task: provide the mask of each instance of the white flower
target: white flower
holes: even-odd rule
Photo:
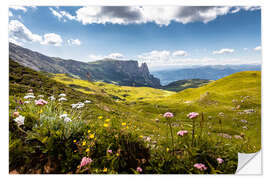
[[[67,118],[67,114],[63,114],[59,116],[61,117],[59,118]]]
[[[44,98],[44,95],[38,95],[39,98]]]
[[[24,101],[24,104],[26,104],[30,103],[30,101]]]
[[[62,93],[58,96],[61,97],[65,97],[67,95]]]
[[[25,117],[24,117],[20,115],[18,117],[13,120],[19,125],[19,126],[24,124]]]
[[[70,118],[66,117],[64,119],[65,122],[71,122],[72,120]]]
[[[54,96],[50,96],[49,98],[51,101],[55,100],[55,97]]]
[[[27,93],[26,95],[30,96],[34,96],[34,93]]]
[[[78,104],[71,104],[72,108],[77,108],[78,109],[84,107],[85,104],[81,102],[76,103]]]
[[[34,100],[35,96],[33,95],[28,95],[24,96],[24,99],[29,99],[33,98]]]
[[[90,103],[92,102],[88,100],[85,100],[84,103],[87,103],[85,104]]]
[[[62,96],[59,100],[58,98],[58,101],[67,101],[67,99],[63,97]]]

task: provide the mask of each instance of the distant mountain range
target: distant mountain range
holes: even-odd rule
[[[131,60],[123,61],[108,59],[92,62],[87,63],[73,60],[65,60],[60,58],[50,57],[37,52],[35,52],[9,42],[9,58],[17,62],[22,65],[30,68],[37,71],[42,71],[52,73],[64,73],[74,77],[78,77],[85,80],[96,81],[101,81],[120,85],[131,86],[146,86],[150,87],[159,88],[160,86],[160,80],[149,73],[147,63],[143,63],[140,67],[137,61]]]
[[[160,79],[161,83],[163,86],[175,81],[182,80],[198,79],[215,80],[219,79],[237,72],[244,71],[260,71],[262,66],[258,65],[218,65],[216,66],[201,66],[190,68],[177,69],[169,70],[163,70],[155,71],[151,72],[154,76]]]

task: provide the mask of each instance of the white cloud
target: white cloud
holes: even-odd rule
[[[8,13],[9,13],[8,16],[11,17],[13,16],[13,14],[10,10]]]
[[[124,55],[120,53],[112,53],[108,55],[98,55],[92,54],[88,55],[88,59],[92,60],[90,61],[95,61],[104,59],[108,58],[109,59],[113,59],[120,60],[124,58]]]
[[[8,8],[15,10],[19,10],[25,12],[27,11],[27,8],[25,6],[21,6],[15,5],[17,6],[11,6]]]
[[[42,41],[42,37],[40,35],[34,34],[26,27],[19,21],[17,20],[11,20],[9,24],[9,37],[11,40],[12,41],[33,42],[40,42]]]
[[[258,46],[253,49],[256,51],[260,51],[261,50],[261,46]]]
[[[49,9],[52,13],[52,14],[58,18],[58,20],[61,20],[62,19],[65,23],[67,19],[70,20],[75,20],[76,18],[77,17],[73,16],[69,13],[65,11],[58,11],[52,8],[49,8]]]
[[[214,51],[213,50],[213,54],[220,54],[233,53],[234,51],[234,49],[230,49],[225,48],[223,49],[218,50]]]
[[[178,51],[173,52],[172,56],[176,57],[181,56],[187,56],[187,52],[182,50],[178,50]]]
[[[59,20],[64,16],[52,8],[49,8],[50,12],[51,11],[54,16],[56,16]]]
[[[76,17],[72,16],[68,19],[76,20],[84,24],[94,24],[92,23],[101,24],[111,23],[114,24],[138,24],[150,22],[153,22],[161,26],[165,25],[166,26],[170,24],[173,21],[185,24],[193,22],[200,22],[207,23],[215,19],[219,16],[225,15],[229,13],[236,13],[242,10],[251,11],[258,10],[260,7],[243,7],[239,6],[235,7],[223,6],[93,6],[89,7],[82,7],[76,11]]]
[[[170,59],[170,55],[171,55],[170,51],[165,50],[159,51],[155,50],[150,52],[144,53],[142,54],[137,56],[140,60],[153,61],[164,60],[168,60]]]
[[[81,41],[78,39],[70,39],[67,41],[70,46],[73,45],[81,46],[79,45],[81,45]]]
[[[71,15],[71,14],[65,11],[60,11],[60,14],[64,17],[65,17],[70,20],[72,20],[76,19],[76,17]]]
[[[249,49],[247,48],[243,48],[244,51],[247,51]]]
[[[43,44],[48,45],[61,46],[62,41],[63,41],[60,35],[53,33],[50,33],[46,34],[43,36],[44,40],[40,43]]]

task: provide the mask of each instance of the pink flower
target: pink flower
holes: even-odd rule
[[[81,161],[80,168],[87,165],[87,164],[91,164],[91,163],[93,160],[92,159],[87,157],[83,157]]]
[[[196,112],[192,112],[188,114],[187,117],[191,119],[195,118],[200,114]]]
[[[34,91],[31,89],[29,89],[28,92],[31,93]]]
[[[177,133],[178,136],[183,136],[189,132],[186,130],[182,130],[178,132]]]
[[[141,167],[137,167],[136,171],[137,169],[137,172],[141,173],[142,172],[142,168]]]
[[[112,152],[112,150],[107,150],[107,152],[111,154]]]
[[[207,168],[204,164],[200,163],[196,163],[197,164],[193,164],[195,165],[193,166],[201,171],[207,170]]]
[[[219,164],[221,164],[225,161],[221,158],[217,158],[218,165]]]
[[[19,116],[19,112],[14,112],[13,115],[13,117],[18,117]]]
[[[169,112],[166,112],[163,116],[166,118],[172,118],[174,116],[173,113]]]
[[[42,99],[38,99],[40,100],[35,100],[35,104],[37,105],[41,105],[42,106],[48,103],[46,102],[48,101],[46,101]]]

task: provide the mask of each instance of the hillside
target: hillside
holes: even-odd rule
[[[65,73],[85,80],[96,81],[102,81],[115,84],[133,86],[137,86],[160,87],[160,81],[152,75],[149,72],[147,64],[143,63],[140,67],[137,61],[132,60],[124,61],[109,59],[93,62],[88,63],[72,60],[66,60],[59,58],[49,57],[44,55],[19,46],[9,42],[9,55],[10,59],[14,60],[22,65],[33,69],[37,71],[42,71],[52,73]]]
[[[162,89],[170,91],[177,91],[175,92],[190,88],[196,88],[207,84],[212,81],[211,80],[197,79],[192,79],[188,80],[180,80],[169,83],[168,85],[162,86]]]

